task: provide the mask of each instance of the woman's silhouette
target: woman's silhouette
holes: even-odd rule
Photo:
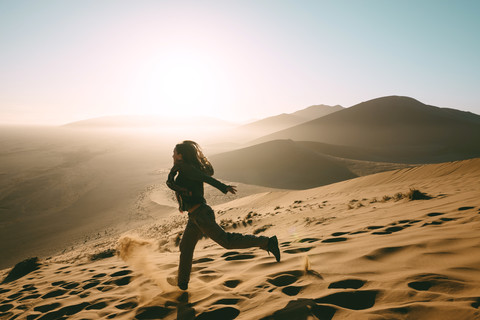
[[[194,249],[199,239],[205,234],[226,249],[234,249],[258,247],[272,253],[278,262],[280,258],[280,252],[276,236],[268,237],[225,232],[216,222],[213,210],[205,203],[203,183],[205,182],[217,188],[225,194],[229,192],[236,194],[236,186],[226,185],[212,177],[214,171],[212,166],[202,152],[198,144],[192,141],[184,141],[175,146],[173,153],[174,164],[168,176],[167,186],[175,191],[181,213],[188,210],[188,221],[180,243],[180,260],[178,270],[178,286],[183,290],[187,290],[190,277]]]

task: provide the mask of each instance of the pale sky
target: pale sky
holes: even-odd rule
[[[421,0],[307,1],[232,1],[90,0],[50,1],[0,0],[0,123],[57,124],[99,116],[131,114],[190,115],[206,115],[233,121],[241,121],[294,111],[316,104],[351,106],[366,100],[389,95],[405,95],[435,106],[455,108],[480,114],[480,1]]]

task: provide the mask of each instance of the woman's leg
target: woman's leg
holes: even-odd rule
[[[227,249],[237,249],[254,247],[258,247],[267,250],[269,242],[269,238],[264,236],[258,236],[245,234],[225,232],[216,222],[213,210],[207,205],[202,205],[189,216],[197,225],[200,230],[206,235],[223,247]]]
[[[180,258],[178,270],[178,285],[181,289],[185,290],[187,289],[191,271],[193,255],[195,247],[198,241],[202,235],[201,231],[195,223],[189,218],[179,246],[180,250]]]

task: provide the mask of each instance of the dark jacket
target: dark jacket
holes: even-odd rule
[[[204,196],[204,190],[203,183],[205,182],[215,187],[225,194],[227,192],[228,186],[219,181],[200,170],[190,165],[180,161],[173,166],[168,176],[166,183],[170,189],[174,190],[179,204],[179,209],[182,211],[186,211],[196,205],[206,203]]]

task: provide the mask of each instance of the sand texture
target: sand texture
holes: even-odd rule
[[[183,292],[171,285],[175,280],[178,258],[178,238],[185,224],[185,216],[173,211],[166,218],[127,232],[120,237],[106,237],[99,245],[75,249],[62,255],[26,262],[23,270],[10,268],[0,271],[0,279],[10,278],[0,285],[0,319],[291,319],[480,319],[480,158],[462,161],[428,165],[379,173],[308,190],[265,192],[251,195],[214,206],[218,222],[229,231],[277,236],[282,250],[282,261],[278,263],[262,249],[226,250],[209,239],[201,239],[196,248],[191,282],[188,291]]]

